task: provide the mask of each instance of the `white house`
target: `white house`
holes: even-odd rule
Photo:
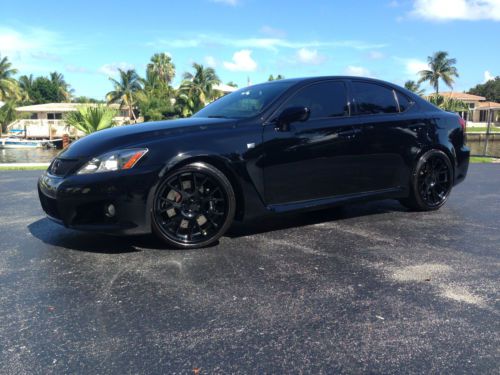
[[[19,119],[8,125],[8,130],[11,131],[23,132],[27,138],[46,139],[61,138],[63,134],[68,134],[72,137],[84,135],[72,127],[68,127],[64,119],[64,114],[68,112],[72,112],[77,110],[79,106],[86,105],[92,106],[97,104],[63,103],[48,103],[46,104],[31,105],[16,108],[17,112],[26,114],[29,118]],[[120,110],[119,104],[111,104],[110,106],[118,111],[118,115],[115,118],[115,122],[119,125],[130,122],[127,110]]]

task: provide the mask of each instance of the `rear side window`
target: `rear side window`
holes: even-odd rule
[[[391,113],[395,113],[399,112],[395,97],[393,90],[383,86],[364,82],[353,82],[352,84],[354,96],[357,104],[358,114],[370,114]]]
[[[291,97],[286,103],[284,108],[299,106],[308,107],[311,111],[309,119],[345,116],[349,116],[349,108],[347,102],[347,91],[344,83],[331,81],[332,82],[324,82],[313,84],[302,89]]]
[[[399,105],[400,112],[403,112],[407,110],[414,102],[412,101],[406,96],[397,91],[395,91],[396,93]]]

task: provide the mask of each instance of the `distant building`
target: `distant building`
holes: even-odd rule
[[[465,93],[455,92],[442,92],[438,94],[446,98],[450,98],[462,101],[469,107],[469,111],[464,111],[459,114],[468,122],[467,126],[486,126],[488,122],[489,116],[493,125],[500,125],[500,103],[486,101],[485,97]]]
[[[8,125],[8,131],[23,132],[28,138],[47,139],[60,138],[64,134],[68,134],[72,137],[81,136],[84,134],[72,127],[68,127],[64,119],[64,114],[68,112],[73,112],[83,105],[95,106],[97,104],[67,103],[49,103],[45,104],[32,105],[15,108],[17,112],[25,114],[30,118],[19,119]],[[114,121],[119,125],[131,122],[127,110],[121,110],[119,104],[111,104],[110,107],[116,109],[118,113]]]

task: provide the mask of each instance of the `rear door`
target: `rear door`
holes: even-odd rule
[[[417,146],[419,133],[425,125],[418,118],[412,120],[404,113],[412,104],[409,99],[389,86],[373,82],[352,80],[351,85],[353,100],[353,117],[356,121],[355,128],[360,131],[359,141],[361,149],[360,184],[365,192],[403,187],[407,185],[411,166],[407,164],[412,147]]]

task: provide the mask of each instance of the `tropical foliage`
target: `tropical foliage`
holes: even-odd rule
[[[469,109],[466,103],[456,99],[446,97],[446,98],[441,95],[437,94],[433,94],[428,97],[428,99],[431,103],[444,110],[449,111],[455,112],[468,111]]]
[[[421,89],[420,84],[412,80],[409,80],[405,82],[404,87],[408,90],[420,96],[423,96],[425,92],[425,90]]]
[[[6,129],[7,125],[11,123],[17,119],[18,118],[17,113],[15,110],[16,106],[16,102],[13,100],[8,100],[0,109],[0,133],[6,131]]]
[[[71,101],[71,98],[74,91],[70,86],[65,80],[63,75],[61,73],[55,72],[51,72],[49,76],[51,82],[53,86],[57,88],[58,95],[59,95],[65,99],[63,100],[67,102]]]
[[[17,72],[17,70],[13,68],[7,57],[2,57],[0,54],[0,100],[4,101],[10,98],[17,97],[19,93],[18,88],[17,82],[14,77]]]
[[[286,78],[283,75],[279,74],[275,77],[271,74],[268,78],[268,81],[280,80]]]
[[[114,86],[114,90],[107,93],[106,98],[109,103],[119,103],[121,107],[127,108],[128,110],[129,117],[134,119],[134,122],[138,121],[135,113],[134,108],[137,103],[137,95],[142,89],[142,84],[140,78],[135,70],[126,70],[118,69],[119,76],[118,80],[109,77]]]
[[[147,74],[150,73],[154,74],[162,84],[170,85],[175,75],[175,66],[172,61],[170,56],[165,53],[157,53],[152,56],[150,62],[147,66]]]
[[[183,76],[184,79],[178,90],[176,98],[177,108],[182,118],[183,117],[189,116],[202,108],[207,104],[221,96],[222,96],[222,93],[214,89],[214,86],[220,84],[221,82],[214,69],[209,67],[205,68],[202,64],[193,63],[194,73],[186,72]]]
[[[79,107],[77,111],[67,113],[64,118],[68,126],[72,126],[86,134],[88,134],[114,126],[114,118],[116,115],[116,111],[105,105],[88,105]]]
[[[496,79],[489,80],[485,83],[476,85],[474,88],[470,89],[468,93],[470,94],[482,96],[486,98],[486,100],[496,102],[500,102],[500,75],[494,78]]]
[[[420,77],[418,83],[427,82],[435,89],[435,93],[439,94],[439,84],[442,80],[448,88],[452,88],[454,83],[454,77],[459,77],[458,71],[454,65],[456,64],[456,59],[448,57],[448,52],[443,51],[439,51],[428,57],[428,63],[429,69],[422,70],[418,73]]]

